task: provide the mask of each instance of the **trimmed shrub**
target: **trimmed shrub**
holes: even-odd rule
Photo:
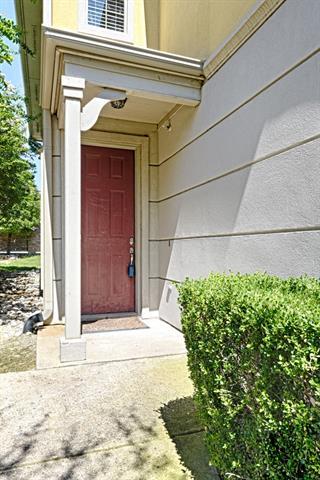
[[[291,479],[320,480],[320,281],[307,277],[282,279],[264,274],[241,275],[212,274],[207,279],[193,280],[188,279],[178,286],[180,307],[182,311],[182,325],[187,347],[189,369],[195,388],[195,397],[201,419],[205,427],[207,442],[212,464],[217,467],[223,479],[237,479],[256,480],[263,479],[286,480]]]

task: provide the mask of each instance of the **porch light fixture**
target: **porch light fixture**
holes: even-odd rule
[[[172,126],[170,118],[166,121],[166,122],[161,125],[161,127],[165,129],[169,132],[173,131],[172,130]]]
[[[111,106],[116,109],[122,109],[125,105],[127,101],[127,98],[124,99],[118,100],[116,100],[111,102]]]

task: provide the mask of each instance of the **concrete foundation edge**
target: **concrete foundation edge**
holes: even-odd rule
[[[86,360],[86,340],[82,338],[76,339],[65,339],[63,336],[60,340],[60,360],[62,363],[65,362],[82,361]]]

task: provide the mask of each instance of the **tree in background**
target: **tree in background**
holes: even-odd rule
[[[22,48],[28,53],[32,55],[32,51],[28,47],[22,40],[22,33],[18,26],[16,26],[12,20],[0,15],[0,64],[5,62],[11,64],[14,58],[14,54],[10,46],[5,41],[9,41],[20,46]]]
[[[34,147],[30,148],[26,138],[27,124],[27,117],[24,106],[24,101],[13,86],[5,79],[4,75],[0,73],[0,234],[8,235],[8,242],[7,251],[10,252],[12,235],[30,236],[40,221],[40,206],[39,197],[34,180],[34,160],[37,154]],[[32,53],[21,40],[21,32],[15,25],[13,21],[0,16],[0,64],[5,62],[11,64],[13,57],[13,53],[6,41],[10,41],[19,45],[29,53]]]

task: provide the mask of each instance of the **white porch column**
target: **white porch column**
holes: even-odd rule
[[[81,101],[85,84],[85,80],[81,78],[62,76],[62,88],[64,104],[64,148],[65,182],[65,325],[65,338],[61,340],[61,361],[85,360],[86,356],[86,349],[85,342],[81,337],[81,122]]]

